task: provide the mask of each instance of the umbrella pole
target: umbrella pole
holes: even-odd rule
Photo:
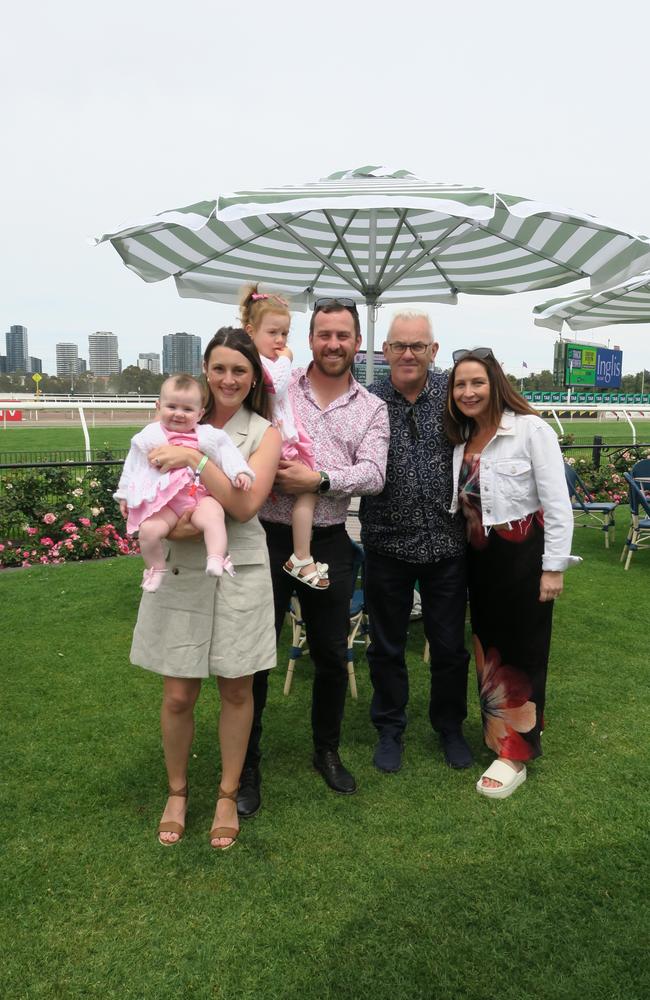
[[[374,335],[377,312],[376,299],[376,294],[366,294],[367,314],[366,374],[366,385],[370,385],[374,379]],[[369,238],[368,283],[372,291],[374,287],[376,276],[377,219],[377,211],[372,209],[369,213]]]
[[[367,301],[367,327],[366,350],[366,385],[370,385],[374,379],[374,338],[377,307],[375,302]]]

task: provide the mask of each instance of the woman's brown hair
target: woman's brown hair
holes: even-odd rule
[[[513,387],[506,377],[500,364],[494,356],[478,357],[469,350],[454,366],[449,375],[447,398],[443,421],[446,434],[449,440],[455,445],[466,442],[476,430],[476,421],[471,417],[464,415],[457,406],[453,398],[456,371],[460,365],[467,361],[472,361],[480,364],[485,368],[489,382],[490,394],[487,418],[491,424],[499,426],[505,408],[519,414],[536,415],[536,411],[528,403]]]
[[[242,405],[268,420],[270,409],[270,400],[265,387],[262,366],[258,352],[249,335],[242,328],[222,327],[217,331],[208,344],[203,354],[204,366],[207,371],[211,353],[216,348],[222,346],[239,352],[251,365],[253,372],[252,386]],[[215,408],[215,402],[206,379],[206,391],[207,395],[204,415],[200,423],[209,423]]]

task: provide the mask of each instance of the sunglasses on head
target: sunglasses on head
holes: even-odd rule
[[[343,297],[338,298],[332,297],[323,297],[315,300],[313,308],[314,313],[322,309],[336,306],[357,312],[357,307],[355,302],[351,298]]]
[[[454,365],[468,357],[472,357],[480,360],[484,360],[488,358],[494,359],[494,355],[492,349],[485,347],[477,347],[472,349],[461,349],[457,350],[452,353],[452,358]]]

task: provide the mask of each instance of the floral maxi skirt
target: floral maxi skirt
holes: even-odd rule
[[[474,646],[485,743],[499,756],[505,759],[526,761],[541,755],[540,738],[543,726],[546,679],[552,627],[553,602],[539,602],[539,590],[544,542],[544,532],[541,515],[532,515],[513,525],[511,530],[493,529],[477,549],[472,539],[468,547],[468,581]]]

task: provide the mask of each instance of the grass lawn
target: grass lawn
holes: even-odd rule
[[[0,426],[0,460],[3,453],[18,451],[30,451],[41,452],[50,450],[83,449],[84,445],[82,432],[80,426],[60,427],[8,427],[5,432]],[[593,421],[562,421],[565,432],[574,434],[578,439],[591,438],[598,433],[607,442],[632,442],[631,430],[626,420],[601,422]],[[113,426],[88,428],[92,448],[128,449],[131,437],[142,425],[129,427]],[[650,443],[650,421],[635,421],[638,443]],[[557,426],[553,420],[550,425],[557,431]]]
[[[617,544],[607,553],[600,532],[577,531],[575,549],[586,562],[567,574],[565,594],[557,606],[543,759],[531,766],[528,782],[509,800],[493,803],[476,795],[474,784],[491,757],[482,746],[473,682],[467,733],[478,760],[468,773],[446,769],[427,721],[427,683],[421,623],[413,624],[408,652],[412,686],[405,763],[400,775],[382,775],[370,764],[374,740],[368,717],[370,686],[361,649],[356,660],[360,701],[347,703],[342,752],[361,789],[351,798],[333,795],[309,766],[310,664],[300,662],[289,699],[281,695],[287,649],[281,649],[265,719],[264,806],[232,850],[220,855],[207,846],[218,776],[215,689],[206,683],[198,708],[186,838],[178,847],[163,849],[154,837],[166,788],[158,730],[160,678],[128,666],[129,641],[138,603],[139,561],[132,558],[0,574],[4,630],[3,668],[5,777],[4,823],[3,996],[10,998],[212,998],[421,1000],[640,1000],[650,994],[647,954],[649,853],[647,800],[650,711],[647,698],[649,554],[637,553],[627,573],[618,561],[628,514],[621,510]]]
[[[595,435],[601,435],[605,442],[614,442],[631,443],[632,439],[632,433],[629,423],[623,416],[618,420],[597,421],[593,420],[573,420],[566,418],[560,418],[565,434],[574,434],[578,439],[591,438]],[[631,418],[636,430],[637,443],[650,443],[650,421]],[[558,432],[558,428],[554,419],[547,421]]]
[[[11,427],[4,431],[0,428],[0,457],[4,453],[23,451],[46,452],[50,450],[79,450],[85,447],[81,427],[77,425],[68,427]],[[144,425],[130,427],[112,426],[89,428],[90,443],[93,449],[109,448],[118,449],[128,449],[131,437]]]

